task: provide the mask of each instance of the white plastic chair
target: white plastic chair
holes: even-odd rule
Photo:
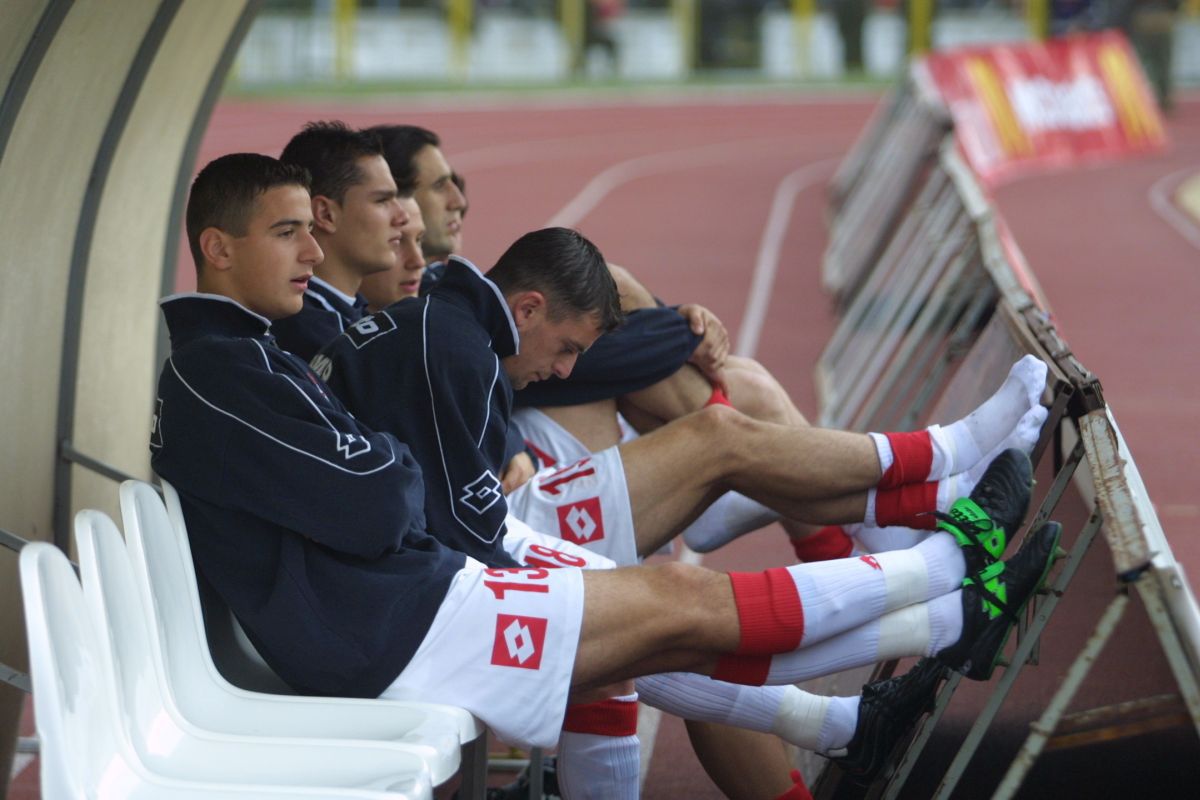
[[[146,614],[157,640],[171,691],[183,717],[202,727],[242,734],[391,740],[435,746],[441,761],[429,764],[435,785],[449,778],[460,765],[460,745],[471,744],[473,750],[483,751],[482,737],[486,729],[473,715],[461,708],[420,702],[284,696],[247,691],[230,684],[216,668],[206,638],[195,573],[178,496],[164,481],[165,504],[151,485],[138,481],[127,481],[121,486],[120,495],[127,545]],[[474,784],[478,779],[464,770],[464,782]]]
[[[125,546],[112,520],[99,511],[80,511],[76,516],[75,525],[85,601],[95,632],[105,689],[117,699],[118,718],[139,760],[150,772],[181,780],[220,779],[238,783],[398,790],[415,797],[433,797],[429,770],[424,757],[431,748],[388,742],[339,739],[256,737],[220,733],[198,727],[180,716],[166,688],[142,613]]]
[[[119,723],[116,699],[106,686],[96,635],[85,609],[80,585],[64,553],[46,543],[30,543],[21,550],[19,566],[27,632],[36,723],[40,743],[41,797],[45,800],[76,800],[84,796],[98,800],[283,800],[290,798],[337,800],[404,800],[405,794],[363,790],[184,782],[153,775],[139,762]]]

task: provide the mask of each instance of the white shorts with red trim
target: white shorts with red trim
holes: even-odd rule
[[[621,456],[616,446],[562,466],[544,469],[507,497],[510,513],[527,524],[533,530],[551,534],[609,558],[623,566],[636,564],[638,560],[632,512]]]
[[[583,578],[580,569],[485,569],[471,559],[465,568],[457,573],[423,642],[398,678],[380,696],[384,699],[417,700],[461,706],[480,718],[503,742],[522,747],[553,747],[562,727],[581,627],[584,602]]]
[[[525,407],[513,411],[512,424],[516,425],[526,443],[533,451],[540,463],[540,467],[554,467],[568,464],[590,455],[590,451],[569,431],[553,419],[538,409]],[[622,416],[617,414],[617,423],[621,432],[620,443],[624,443],[636,438],[638,434]]]
[[[502,542],[504,549],[514,560],[525,566],[554,568],[565,567],[575,567],[585,569],[611,569],[617,566],[612,559],[555,536],[538,532],[510,513],[506,519],[506,531]]]

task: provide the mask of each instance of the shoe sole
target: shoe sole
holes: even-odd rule
[[[1062,527],[1060,523],[1054,522],[1046,522],[1043,527],[1054,527],[1053,540],[1049,548],[1049,554],[1037,582],[1015,613],[1018,617],[1022,614],[1036,593],[1044,586],[1046,579],[1056,560],[1055,556],[1062,533]],[[990,680],[1004,653],[1005,649],[1016,623],[1010,623],[1007,628],[993,657],[985,672],[977,672],[973,667],[964,674],[969,679],[983,681]]]

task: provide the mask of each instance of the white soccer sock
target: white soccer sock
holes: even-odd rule
[[[1027,355],[1014,364],[1002,386],[992,396],[964,418],[945,427],[931,426],[930,432],[934,448],[934,466],[930,476],[936,479],[968,470],[993,450],[1013,431],[1026,412],[1038,404],[1046,383],[1047,368],[1044,362],[1031,355]]]
[[[697,552],[704,553],[709,552],[745,534],[762,528],[779,520],[782,515],[737,492],[726,492],[713,503],[690,525],[683,531],[682,535],[687,546]]]
[[[965,480],[960,487],[968,494],[978,482],[992,461],[1002,452],[1007,449],[1018,449],[1028,455],[1036,445],[1043,425],[1049,413],[1045,407],[1038,405],[1026,412],[1005,440],[967,471]]]
[[[853,734],[857,711],[857,697],[840,698],[815,695],[793,686],[746,686],[728,683],[689,673],[668,673],[636,679],[640,699],[648,705],[684,719],[723,724],[748,730],[775,734],[796,747],[821,753],[845,745]]]
[[[957,545],[949,534],[940,533],[930,536],[912,548],[862,557],[794,565],[786,569],[795,584],[803,611],[803,645],[807,646],[866,623],[889,611],[926,600],[954,590],[965,576],[965,562]]]
[[[770,732],[788,687],[782,686],[749,686],[729,683],[693,673],[665,673],[636,679],[635,684],[641,701],[647,705],[684,719],[723,724],[760,732]]]
[[[563,797],[572,800],[637,800],[640,792],[640,742],[637,736],[614,737],[597,734],[562,731],[558,746],[557,778]]]
[[[962,591],[958,590],[935,598],[924,605],[928,611],[929,643],[923,655],[931,656],[948,646],[958,641],[962,634],[963,619],[962,600]]]
[[[860,524],[842,526],[855,541],[856,548],[864,553],[877,553],[910,548],[931,535],[931,531],[921,530],[900,526],[873,527]]]
[[[770,685],[792,684],[853,668],[869,665],[883,660],[912,656],[926,655],[933,639],[932,603],[920,603],[891,612],[856,628],[811,646],[772,657],[765,682]]]
[[[853,737],[857,724],[858,711],[861,696],[847,697],[834,696],[829,698],[824,721],[819,737],[816,752],[823,754],[846,747]]]

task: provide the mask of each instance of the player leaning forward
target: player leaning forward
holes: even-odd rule
[[[160,379],[158,424],[151,439],[154,469],[180,491],[197,566],[238,617],[269,664],[290,684],[303,692],[364,697],[418,697],[467,707],[508,742],[549,746],[557,738],[568,696],[585,699],[604,686],[639,675],[678,670],[737,677],[741,661],[770,659],[772,668],[802,650],[907,606],[933,601],[948,607],[939,616],[957,633],[934,651],[948,666],[989,676],[1012,619],[1041,581],[1053,557],[1059,529],[1052,524],[1032,534],[1009,562],[997,561],[984,542],[959,546],[951,536],[938,534],[909,551],[734,576],[679,564],[588,572],[575,569],[489,569],[426,534],[421,476],[405,446],[389,434],[374,433],[355,420],[301,361],[273,346],[269,322],[297,312],[311,269],[323,256],[311,234],[312,215],[305,173],[265,156],[242,154],[220,158],[201,171],[192,188],[186,220],[201,292],[163,300],[173,347]],[[882,478],[873,445],[863,436],[871,461],[842,492],[864,491]]]

